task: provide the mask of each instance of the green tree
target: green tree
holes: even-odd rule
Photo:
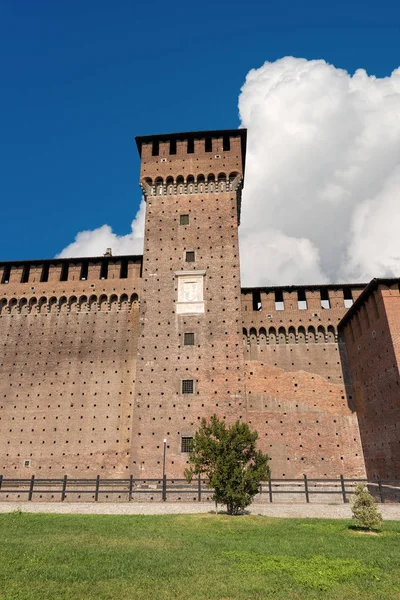
[[[365,529],[370,530],[377,528],[382,521],[382,515],[378,510],[374,499],[363,482],[356,485],[352,501],[352,506],[353,518],[358,526]]]
[[[202,418],[200,427],[193,439],[190,455],[190,467],[185,472],[185,476],[190,482],[194,475],[205,475],[207,479],[207,485],[214,490],[213,498],[216,503],[226,505],[228,514],[236,515],[249,505],[259,490],[259,482],[268,478],[269,472],[268,462],[269,457],[256,449],[257,432],[250,430],[248,424],[238,421],[229,427],[214,414],[209,422]]]

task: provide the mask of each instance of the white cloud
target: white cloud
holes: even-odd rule
[[[100,256],[104,254],[107,248],[111,248],[114,255],[119,255],[134,254],[139,255],[143,253],[145,212],[145,203],[142,199],[138,212],[131,224],[131,229],[130,233],[120,236],[114,233],[109,225],[104,225],[96,229],[79,232],[76,236],[75,241],[70,244],[61,251],[57,256],[62,258],[67,257],[92,256]]]
[[[242,277],[242,285],[309,283],[329,281],[369,280],[373,276],[400,275],[400,211],[397,207],[400,196],[400,69],[395,70],[390,77],[379,79],[359,70],[352,76],[322,60],[312,61],[287,57],[249,71],[239,97],[240,125],[248,129],[246,179],[242,207],[242,224],[240,230]],[[141,254],[143,246],[144,206],[143,201],[129,234],[117,237],[107,225],[92,231],[80,232],[73,243],[61,252],[59,256],[102,255],[107,247],[112,247],[114,254]]]
[[[364,70],[358,70],[353,76],[321,60],[315,61],[287,57],[249,72],[239,98],[241,125],[248,128],[248,149],[241,232],[241,256],[243,285],[262,283],[312,283],[328,280],[333,281],[368,280],[375,276],[400,274],[400,211],[396,206],[400,197],[400,68],[384,79],[369,77]],[[258,244],[255,261],[255,240]]]

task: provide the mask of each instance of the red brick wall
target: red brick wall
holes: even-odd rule
[[[311,286],[306,292],[307,309],[299,311],[297,303],[297,289],[283,292],[284,310],[275,310],[275,288],[267,289],[261,293],[262,311],[253,311],[251,290],[245,290],[242,299],[246,369],[246,381],[249,424],[259,432],[260,447],[270,455],[272,477],[298,478],[305,474],[312,477],[336,477],[340,474],[350,477],[365,475],[363,455],[348,370],[345,345],[337,341],[337,324],[347,310],[344,305],[342,288],[328,288],[331,309],[322,309],[320,292]],[[362,286],[354,286],[353,299],[362,291]]]
[[[344,336],[347,347],[363,449],[368,476],[400,479],[400,380],[399,375],[400,353],[400,297],[398,283],[390,289],[383,285],[379,285],[377,290],[372,293],[347,323],[344,328]]]
[[[100,281],[92,276],[86,281],[79,280],[80,266],[71,264],[68,281],[59,281],[60,265],[50,269],[48,283],[39,283],[42,265],[32,265],[28,283],[21,284],[21,266],[13,268],[10,283],[0,285],[0,473],[7,477],[26,477],[32,474],[43,477],[77,476],[92,477],[99,473],[105,476],[124,476],[128,473],[137,344],[138,298],[140,291],[140,261],[132,262],[128,279],[119,279],[119,265],[109,264],[109,279]],[[29,467],[24,466],[25,459],[32,461]]]

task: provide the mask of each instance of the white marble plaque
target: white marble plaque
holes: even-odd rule
[[[205,271],[184,271],[175,273],[178,279],[178,296],[176,306],[176,310],[177,314],[199,314],[204,313],[204,279]]]

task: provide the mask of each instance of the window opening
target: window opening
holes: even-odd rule
[[[186,380],[182,380],[182,393],[185,394],[193,394],[194,392],[194,380],[192,379],[188,379]]]
[[[254,291],[252,295],[252,301],[253,311],[260,311],[262,310],[261,293],[258,291]]]
[[[187,143],[187,153],[194,153],[194,138],[188,138]]]
[[[102,261],[101,265],[100,274],[100,279],[102,280],[107,279],[108,275],[108,261]]]
[[[152,156],[158,156],[159,154],[159,140],[153,140],[152,145]]]
[[[195,343],[195,334],[191,332],[185,332],[184,335],[184,345],[187,346],[193,346]]]
[[[193,442],[193,437],[190,437],[186,436],[181,438],[181,452],[185,453],[189,453],[191,451]]]
[[[189,223],[189,215],[187,214],[181,214],[180,217],[180,225],[188,225]]]
[[[128,277],[128,263],[127,259],[122,259],[121,261],[120,276],[121,280],[123,277],[124,279]]]
[[[304,289],[300,289],[297,293],[298,297],[298,309],[301,310],[307,310],[308,307],[307,304],[306,294]]]
[[[275,293],[275,310],[280,311],[280,310],[284,310],[284,303],[283,294],[282,290],[276,290]]]
[[[195,262],[195,252],[193,251],[187,251],[186,254],[186,262]]]
[[[49,270],[49,265],[50,264],[46,263],[44,264],[43,264],[41,276],[40,281],[43,282],[48,282]]]
[[[330,309],[331,307],[329,297],[329,293],[327,288],[321,288],[320,291],[321,303],[321,307],[324,309]]]
[[[67,281],[68,279],[69,267],[69,263],[67,262],[63,263],[62,264],[60,277],[60,281]]]
[[[350,308],[353,304],[352,290],[348,287],[344,287],[343,289],[344,305],[345,308]]]
[[[80,280],[86,280],[88,276],[88,261],[84,261],[83,263],[82,261],[80,276]]]
[[[30,269],[30,265],[29,264],[25,264],[27,265],[24,265],[22,274],[21,279],[21,283],[27,283],[29,280]]]
[[[171,139],[170,142],[170,155],[176,155],[177,151],[177,148],[176,139]]]
[[[205,140],[205,152],[212,152],[212,138],[210,137],[206,137]]]
[[[224,135],[223,138],[223,151],[230,151],[230,138],[228,135]]]
[[[1,283],[4,284],[10,283],[9,282],[11,270],[11,265],[5,265],[4,267],[2,279]]]

